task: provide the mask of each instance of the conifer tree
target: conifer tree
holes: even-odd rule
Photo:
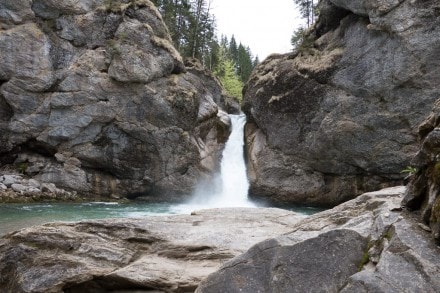
[[[234,35],[232,35],[231,40],[229,42],[229,51],[228,49],[229,55],[232,60],[233,61],[237,63],[238,59],[238,49],[236,41]]]
[[[237,72],[240,78],[243,83],[246,83],[252,71],[253,67],[252,58],[251,53],[249,47],[245,47],[240,43],[239,47],[238,48],[238,61],[237,59],[238,65]]]
[[[295,4],[299,7],[302,17],[306,19],[307,28],[308,28],[315,22],[316,12],[316,0],[293,0]]]

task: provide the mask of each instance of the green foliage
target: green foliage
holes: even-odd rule
[[[18,172],[22,174],[26,174],[25,173],[28,167],[28,164],[25,162],[18,164],[17,169]]]
[[[300,52],[304,53],[310,51],[313,47],[314,42],[313,38],[309,34],[308,30],[303,27],[299,27],[293,34],[291,38],[291,43],[294,49]]]
[[[218,76],[228,94],[229,95],[238,98],[240,101],[242,98],[242,92],[243,84],[239,77],[236,73],[235,65],[233,61],[229,57],[226,52],[226,48],[221,47],[219,57],[220,55],[220,61],[217,66],[214,73]]]
[[[302,17],[306,19],[307,28],[309,28],[315,21],[318,12],[317,7],[318,1],[316,0],[293,0],[294,2],[298,7],[300,11]]]
[[[112,58],[116,56],[120,56],[121,54],[120,45],[117,40],[113,39],[111,39],[106,42],[107,46],[109,52],[112,57]]]
[[[368,249],[367,252],[366,250],[362,256],[360,263],[358,267],[358,271],[361,271],[365,265],[369,262],[369,256]]]
[[[147,1],[143,0],[131,0],[125,3],[120,0],[104,0],[103,3],[104,7],[103,7],[105,11],[116,13],[122,13],[132,6],[145,6]]]
[[[233,61],[235,72],[243,83],[247,81],[251,72],[255,65],[259,63],[258,59],[254,60],[250,48],[243,45],[238,45],[234,35],[229,41],[226,36],[222,36],[220,42],[217,40],[215,31],[216,25],[214,17],[211,13],[210,1],[206,0],[152,0],[158,8],[170,32],[173,41],[176,48],[183,57],[191,57],[199,59],[205,67],[213,71],[228,58]],[[221,56],[220,48],[223,48],[226,56]],[[108,1],[117,1],[115,0],[105,0]]]
[[[313,25],[316,19],[318,14],[318,10],[317,6],[318,2],[317,0],[293,0],[299,9],[302,17],[306,20],[306,26],[304,27],[302,26],[296,30],[294,32],[291,38],[291,43],[294,49],[304,53],[309,51],[313,46],[314,39],[308,33],[309,28]]]
[[[401,173],[404,173],[409,175],[413,175],[417,173],[418,171],[418,169],[414,167],[410,166],[407,166],[406,168],[401,171]]]

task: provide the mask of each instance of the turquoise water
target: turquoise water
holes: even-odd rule
[[[185,204],[155,203],[142,203],[138,202],[134,203],[100,202],[92,202],[90,203],[49,203],[27,204],[0,204],[0,236],[5,234],[22,228],[54,221],[78,221],[92,219],[115,218],[125,218],[142,217],[154,215],[189,214],[191,211],[206,208],[212,208],[212,206]],[[290,208],[284,207],[286,209],[303,214],[309,215],[321,211],[320,209],[301,207]]]
[[[13,204],[0,204],[0,235],[22,228],[34,225],[57,221],[77,221],[89,219],[94,219],[132,217],[141,217],[153,215],[170,214],[178,213],[172,210],[170,204],[134,203],[100,202],[94,202],[92,203],[69,203]]]

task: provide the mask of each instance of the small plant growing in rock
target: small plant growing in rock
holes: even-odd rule
[[[407,174],[408,177],[413,175],[417,173],[418,171],[418,169],[416,167],[408,166],[406,168],[401,171],[401,173],[406,174]]]
[[[121,52],[118,41],[114,39],[110,39],[112,40],[108,40],[107,43],[108,50],[110,54],[112,57],[121,55]]]
[[[18,163],[17,170],[18,172],[22,174],[26,174],[25,173],[28,167],[28,164],[24,162],[19,164]]]

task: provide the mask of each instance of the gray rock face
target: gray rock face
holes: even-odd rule
[[[40,181],[53,183],[62,188],[73,189],[85,194],[124,196],[182,194],[190,193],[200,178],[205,177],[218,167],[219,155],[230,129],[217,114],[227,106],[219,83],[206,71],[195,68],[194,62],[186,69],[181,57],[171,44],[169,33],[156,8],[149,0],[135,1],[127,0],[105,1],[92,0],[72,1],[37,0],[0,4],[0,81],[0,164],[13,163],[26,165],[25,173]]]
[[[276,238],[255,245],[244,254],[226,263],[216,272],[212,274],[201,283],[195,292],[344,292],[437,292],[440,287],[440,257],[438,253],[439,248],[429,238],[429,234],[421,229],[411,214],[401,211],[400,204],[405,188],[398,187],[365,194],[332,209],[309,217],[292,226],[292,231]]]
[[[334,205],[364,192],[395,184],[403,178],[401,172],[409,163],[417,148],[416,129],[436,99],[439,89],[440,77],[437,73],[440,48],[440,28],[437,12],[440,8],[438,1],[355,1],[322,1],[320,19],[310,37],[316,39],[311,47],[304,47],[292,54],[271,56],[255,69],[246,87],[243,108],[250,120],[246,134],[248,147],[249,173],[252,194],[284,201],[322,205]]]
[[[440,242],[440,199],[439,195],[440,183],[440,164],[438,161],[438,155],[440,148],[440,100],[437,100],[430,114],[427,118],[419,127],[420,148],[418,152],[414,157],[411,165],[413,168],[412,172],[408,175],[410,179],[403,203],[408,208],[414,210],[420,210],[421,221],[425,224],[429,226],[433,236],[439,244]]]
[[[282,246],[275,240],[268,240],[253,247],[245,254],[235,259],[230,265],[226,264],[219,272],[214,274],[200,286],[198,292],[336,292],[346,281],[347,277],[357,272],[366,244],[366,240],[355,232],[343,230],[335,230],[323,234],[293,246]],[[341,260],[336,263],[335,258]]]
[[[161,216],[139,219],[119,219],[74,223],[55,223],[37,227],[28,228],[7,235],[0,239],[0,292],[31,292],[126,292],[123,290],[157,290],[157,292],[193,292],[200,281],[226,261],[243,252],[256,243],[263,240],[289,231],[291,226],[305,217],[288,211],[277,209],[240,209],[216,209],[195,212],[191,215]]]

